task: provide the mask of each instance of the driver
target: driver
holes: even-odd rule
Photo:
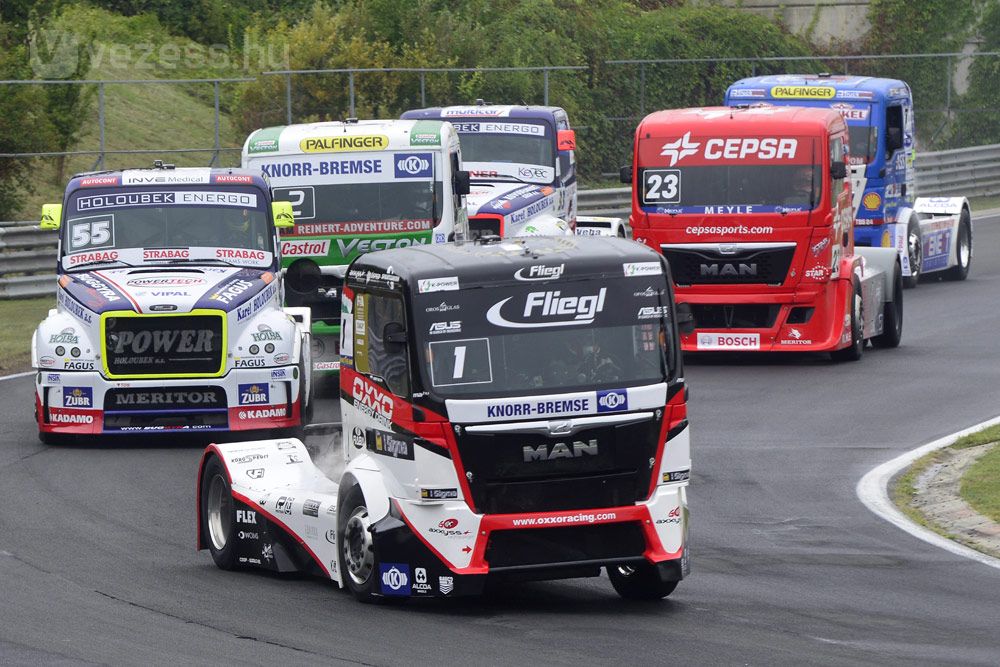
[[[809,206],[815,203],[813,194],[813,190],[815,185],[813,177],[813,167],[810,165],[796,165],[792,173],[785,191],[786,193],[783,199],[783,204],[790,206]]]

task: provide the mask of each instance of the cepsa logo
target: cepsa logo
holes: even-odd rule
[[[389,147],[389,138],[385,135],[367,135],[355,136],[340,135],[336,136],[305,138],[300,141],[300,149],[306,153],[329,152],[342,152],[376,150],[383,150]]]
[[[684,136],[672,142],[665,143],[662,147],[660,155],[670,158],[669,166],[674,166],[685,158],[696,155],[704,143],[704,149],[702,155],[705,160],[738,160],[753,159],[764,161],[787,159],[794,159],[797,152],[798,140],[794,138],[758,137],[732,137],[724,139],[718,138],[710,139],[704,142],[692,141],[688,131]]]

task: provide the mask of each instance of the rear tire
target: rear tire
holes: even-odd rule
[[[903,300],[901,271],[897,265],[894,271],[894,278],[893,283],[894,295],[893,300],[885,303],[883,312],[884,322],[883,333],[871,339],[874,347],[886,349],[898,347],[901,340],[903,324]]]
[[[374,602],[378,599],[375,595],[378,574],[376,569],[377,559],[374,542],[370,529],[371,523],[363,494],[359,486],[354,486],[347,493],[342,503],[338,503],[338,556],[344,583],[357,600],[364,603]]]
[[[907,231],[906,246],[909,257],[910,275],[903,278],[904,287],[909,289],[917,286],[921,275],[922,267],[922,239],[918,217],[916,214],[912,214],[909,220]]]
[[[229,570],[237,569],[236,560],[236,549],[234,536],[235,508],[227,472],[217,456],[212,455],[207,461],[202,473],[199,511],[205,540],[214,561],[220,569]]]
[[[622,598],[630,600],[649,601],[659,600],[668,596],[673,592],[677,585],[678,581],[663,581],[656,566],[647,562],[636,565],[607,565],[607,573],[615,590]]]
[[[968,209],[963,209],[960,219],[956,243],[957,264],[953,267],[944,272],[944,278],[948,280],[957,281],[964,281],[967,277],[971,265],[972,253],[972,243],[970,213]]]
[[[860,360],[863,354],[865,342],[863,338],[863,303],[859,284],[855,281],[853,288],[850,326],[851,332],[851,344],[847,347],[830,353],[831,359],[837,362],[856,361]]]

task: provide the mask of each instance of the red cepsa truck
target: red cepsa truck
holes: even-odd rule
[[[854,248],[852,196],[848,174],[848,130],[839,113],[828,109],[764,107],[704,108],[657,111],[642,120],[636,131],[632,166],[622,168],[622,180],[633,185],[631,223],[636,239],[662,252],[670,263],[678,302],[690,304],[695,330],[682,336],[683,351],[796,351],[829,352],[835,360],[857,360],[869,339],[877,347],[897,347],[902,333],[902,279],[898,256],[892,248]]]

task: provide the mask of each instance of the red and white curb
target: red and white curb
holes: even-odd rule
[[[950,445],[960,438],[1000,423],[1000,417],[996,417],[926,444],[903,454],[876,467],[863,476],[856,486],[856,493],[863,504],[876,515],[904,531],[932,545],[991,567],[1000,569],[1000,560],[953,541],[915,523],[898,510],[888,495],[888,486],[891,479],[898,473],[926,454]]]

